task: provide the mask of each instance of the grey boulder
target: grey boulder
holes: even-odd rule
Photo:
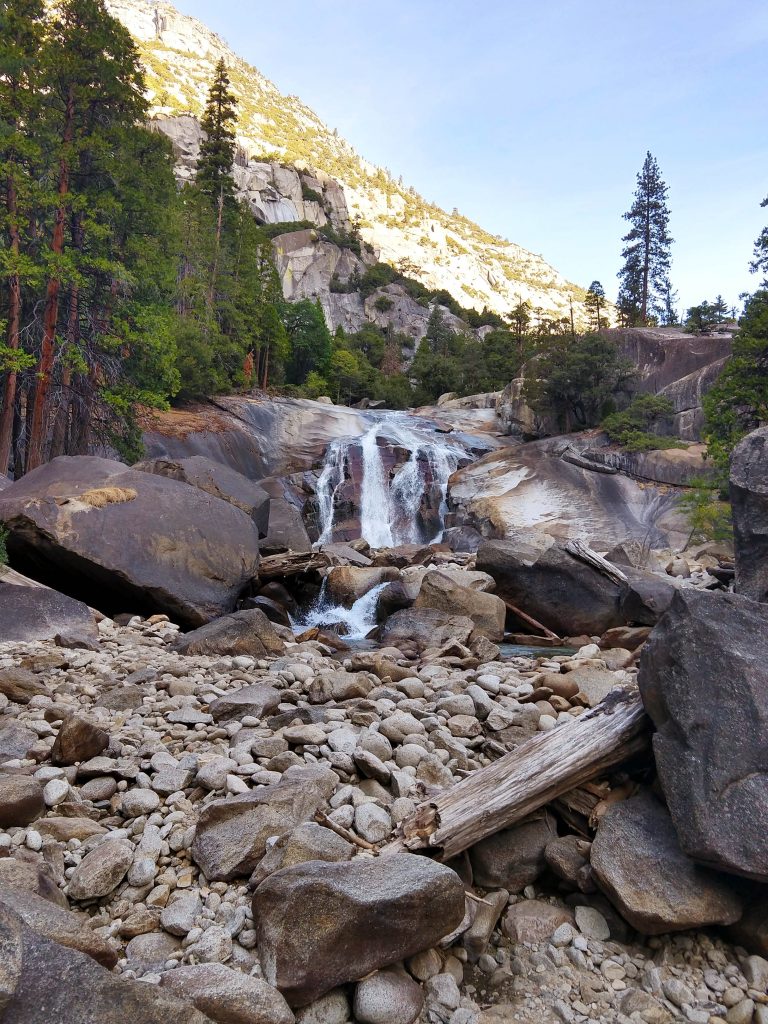
[[[506,607],[502,599],[492,594],[461,585],[450,575],[438,571],[426,572],[413,607],[417,609],[431,608],[452,615],[468,616],[472,621],[476,632],[492,641],[501,641],[504,635],[506,612]]]
[[[731,460],[730,479],[730,496],[733,520],[736,570],[736,592],[760,602],[768,602],[768,426],[764,426],[747,435],[734,449]]]
[[[312,861],[276,872],[259,885],[253,896],[253,911],[260,957],[266,980],[280,990],[292,1006],[304,1006],[342,983],[362,978],[371,972],[433,947],[462,922],[465,910],[464,889],[460,878],[449,868],[425,858],[408,854],[394,854],[377,858],[357,858],[349,863],[334,864]]]
[[[546,811],[511,828],[495,833],[471,847],[469,853],[474,883],[486,889],[503,888],[513,893],[518,893],[536,880],[546,867],[545,850],[548,843],[556,837],[556,826],[553,818]]]
[[[98,634],[92,615],[86,604],[48,588],[36,585],[23,585],[24,577],[7,571],[4,575],[0,567],[0,642],[24,642],[53,639],[58,635],[79,632],[95,640]]]
[[[206,655],[238,656],[243,655],[260,658],[266,655],[278,655],[284,652],[285,646],[267,617],[260,609],[247,609],[222,616],[180,637],[173,646],[179,654],[195,656]]]
[[[274,988],[261,979],[255,978],[219,963],[206,963],[193,966],[182,966],[162,974],[162,988],[191,1003],[213,1021],[223,1024],[292,1024],[294,1016],[283,996]]]

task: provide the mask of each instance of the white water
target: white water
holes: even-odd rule
[[[320,529],[319,546],[332,541],[334,525],[334,501],[337,489],[344,483],[349,449],[358,445],[361,451],[362,477],[360,488],[361,536],[373,547],[388,547],[400,544],[439,540],[447,506],[447,486],[449,477],[456,469],[463,450],[459,445],[436,434],[425,425],[417,426],[403,414],[390,413],[374,422],[362,436],[334,441],[329,448],[317,486]],[[423,536],[418,513],[429,488],[436,488],[439,493],[439,528],[436,536]],[[390,479],[384,461],[378,439],[404,448],[410,452],[409,458]]]
[[[379,595],[388,584],[382,583],[375,586],[359,599],[349,608],[339,605],[334,606],[329,603],[326,594],[327,579],[324,579],[318,598],[312,607],[297,620],[290,620],[297,633],[316,626],[332,628],[338,624],[347,627],[341,634],[345,640],[352,641],[364,639],[376,623],[376,612]]]

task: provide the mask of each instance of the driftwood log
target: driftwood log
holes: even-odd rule
[[[258,575],[260,584],[289,576],[293,576],[311,570],[325,568],[331,564],[328,556],[321,552],[289,552],[266,556],[260,559]]]
[[[645,715],[637,687],[616,688],[594,709],[582,715],[571,724],[537,735],[490,765],[476,771],[450,789],[419,805],[414,813],[400,824],[395,837],[381,853],[423,850],[445,862],[483,839],[518,822],[545,804],[597,777],[645,749],[648,743],[649,722]]]

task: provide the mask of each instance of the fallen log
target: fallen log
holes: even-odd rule
[[[552,641],[561,642],[561,638],[547,627],[505,598],[503,598],[504,603],[508,610],[522,621],[536,629],[540,630],[546,639]]]
[[[618,567],[591,549],[581,541],[573,539],[566,543],[565,550],[574,557],[595,569],[617,584],[627,584],[628,580],[626,576]]]
[[[258,577],[260,584],[309,571],[328,567],[330,563],[328,556],[321,552],[289,552],[261,557],[259,565]]]
[[[597,777],[645,749],[648,743],[649,724],[636,686],[616,688],[595,708],[576,719],[573,724],[539,734],[488,766],[477,771],[445,792],[419,805],[414,813],[398,826],[396,837],[383,849],[383,853],[424,850],[435,854],[438,859],[446,861],[483,839],[518,822],[545,804]]]

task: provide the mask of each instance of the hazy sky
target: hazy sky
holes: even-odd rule
[[[753,244],[768,215],[758,204],[768,193],[768,4],[763,0],[612,0],[538,0],[478,3],[474,0],[335,0],[331,3],[290,0],[244,3],[240,0],[176,0],[179,9],[204,21],[286,93],[296,94],[367,157],[448,210],[454,206],[486,228],[541,254],[568,278],[585,286],[597,277],[614,298],[627,208],[647,149],[655,155],[669,189],[673,246],[672,280],[684,307],[721,292],[730,303],[758,284],[747,268]]]

